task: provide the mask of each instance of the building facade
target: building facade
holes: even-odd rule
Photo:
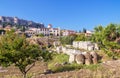
[[[49,34],[49,29],[47,28],[28,28],[30,29],[24,32],[30,35],[34,35],[43,34],[44,36],[48,36]]]
[[[52,28],[52,25],[50,23],[48,26],[49,31],[49,35],[58,36],[60,36],[60,28]]]
[[[62,30],[62,36],[68,36],[69,35],[77,33],[76,32],[72,30]]]

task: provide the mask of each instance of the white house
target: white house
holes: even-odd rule
[[[62,30],[62,36],[67,36],[73,34],[75,34],[75,31],[71,30]]]
[[[49,35],[49,29],[47,28],[29,28],[29,30],[25,31],[27,34],[33,35],[38,34],[42,34],[46,36]]]
[[[52,28],[52,25],[50,24],[49,23],[48,27],[50,35],[56,36],[60,36],[60,28]]]

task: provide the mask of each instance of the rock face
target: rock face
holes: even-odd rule
[[[91,52],[92,60],[93,60],[93,64],[97,64],[99,59],[98,54],[95,52]]]
[[[41,28],[44,28],[44,24],[38,23],[31,21],[26,20],[18,18],[19,17],[12,17],[0,16],[0,24],[5,23],[9,23],[13,25],[17,25],[15,24],[25,26],[37,27],[36,28],[38,27]]]
[[[93,62],[93,64],[97,64],[98,62],[99,61],[95,58],[92,58]]]
[[[92,55],[91,57],[90,53],[87,52],[84,54],[85,58],[85,64],[88,65],[92,64]]]
[[[97,64],[99,59],[98,58],[98,54],[95,52],[89,52],[91,53],[87,52],[83,52],[85,53],[77,54],[70,54],[69,61],[69,63],[77,62],[75,63],[80,64],[84,64],[88,65],[93,64]]]
[[[96,52],[92,52],[90,53],[93,58],[97,58],[98,60],[98,54]]]
[[[76,55],[74,54],[70,54],[69,59],[69,63],[73,63],[75,61]]]
[[[78,63],[76,64],[84,64],[85,63],[85,59],[84,55],[80,54],[79,54],[77,55],[76,56],[76,60],[74,60]]]
[[[91,59],[93,57],[90,55],[91,54],[87,52],[83,54],[85,57],[85,59]]]
[[[92,64],[91,59],[85,59],[85,64],[88,65]]]

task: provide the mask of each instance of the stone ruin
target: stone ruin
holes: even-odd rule
[[[69,59],[69,63],[77,62],[75,63],[79,64],[84,64],[88,65],[93,64],[97,64],[99,59],[98,54],[95,52],[82,52],[84,53],[74,54],[70,54]]]
[[[90,41],[74,41],[72,46],[75,48],[77,48],[87,50],[91,51],[92,50],[99,50],[99,48],[97,44],[98,43],[93,43]]]
[[[75,41],[74,40],[73,45],[59,46],[57,45],[61,43],[56,42],[56,44],[54,45],[56,49],[55,52],[59,53],[63,53],[69,55],[69,63],[77,62],[75,63],[79,64],[84,64],[88,65],[93,64],[97,64],[99,59],[99,57],[97,53],[94,51],[99,50],[99,48],[97,44],[95,43],[93,43],[89,41]],[[78,49],[84,49],[84,51],[80,50]],[[90,52],[85,52],[86,50]]]

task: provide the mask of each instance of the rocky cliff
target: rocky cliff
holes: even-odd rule
[[[7,23],[8,24],[15,25],[28,26],[32,27],[43,28],[44,26],[44,24],[40,23],[38,23],[31,21],[26,20],[18,18],[19,17],[12,17],[0,16],[0,24],[2,25]]]

